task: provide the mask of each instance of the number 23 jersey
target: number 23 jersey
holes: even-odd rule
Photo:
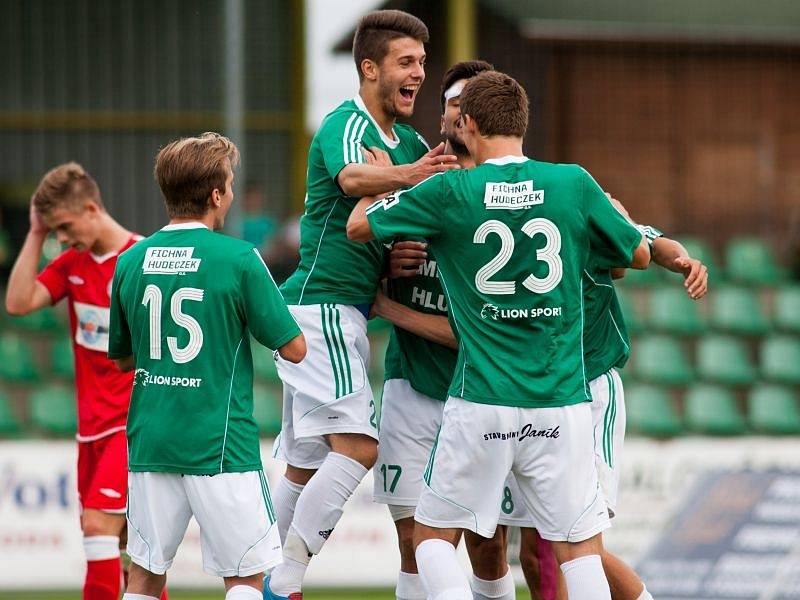
[[[134,357],[136,366],[128,420],[129,471],[158,471],[200,475],[261,469],[257,426],[253,418],[253,372],[249,337],[274,350],[301,333],[263,261],[253,245],[212,231],[197,223],[166,226],[119,257],[112,290],[109,345],[109,358]]]
[[[525,407],[563,406],[588,400],[582,345],[583,316],[581,275],[590,257],[602,267],[629,266],[642,234],[613,208],[596,182],[580,166],[543,163],[519,156],[490,160],[476,168],[435,175],[412,188],[375,202],[366,211],[375,238],[384,242],[401,235],[425,237],[438,260],[439,273],[460,343],[458,361],[448,394],[481,403]]]

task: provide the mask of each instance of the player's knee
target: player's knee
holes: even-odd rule
[[[476,534],[468,544],[473,546],[470,555],[473,565],[473,570],[476,576],[482,579],[489,580],[495,580],[504,576],[507,570],[507,561],[505,540],[501,535],[490,539],[482,538]]]
[[[329,438],[331,447],[333,451],[346,456],[359,463],[367,469],[371,469],[377,460],[378,452],[377,441],[370,436],[358,434],[332,434]]]
[[[84,537],[88,537],[102,535],[107,535],[120,536],[125,525],[125,519],[123,515],[109,514],[98,510],[90,509],[86,509],[81,517],[81,525]]]
[[[603,551],[602,538],[600,533],[588,539],[578,542],[551,542],[554,553],[559,564],[560,564],[586,556],[593,555],[601,555]]]

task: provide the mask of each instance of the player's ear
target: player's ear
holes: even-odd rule
[[[440,118],[440,135],[444,135],[445,133],[445,123],[444,116],[443,114]]]
[[[376,81],[378,77],[379,67],[376,62],[370,59],[365,59],[361,61],[360,68],[364,79],[371,81]]]

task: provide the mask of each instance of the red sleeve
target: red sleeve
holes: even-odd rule
[[[68,278],[72,260],[74,256],[74,250],[70,249],[60,255],[49,264],[45,268],[37,277],[37,280],[43,284],[49,291],[51,298],[52,304],[55,304],[66,296],[68,289]]]

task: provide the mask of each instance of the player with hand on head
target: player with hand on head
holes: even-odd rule
[[[162,148],[156,159],[155,175],[162,192],[170,223],[120,256],[114,278],[110,313],[109,354],[123,370],[136,369],[128,421],[129,472],[128,552],[132,560],[129,588],[123,600],[150,600],[158,596],[192,515],[200,526],[204,571],[224,579],[227,600],[261,599],[263,573],[281,561],[281,545],[269,488],[262,467],[257,425],[253,417],[253,370],[250,346],[251,336],[292,363],[300,362],[306,354],[305,341],[259,253],[252,244],[218,233],[233,201],[233,168],[239,160],[236,145],[216,133],[177,140]]]
[[[118,255],[140,239],[117,222],[105,209],[97,183],[81,165],[71,162],[56,166],[43,177],[33,195],[30,206],[30,229],[9,278],[6,294],[6,310],[13,315],[24,315],[67,299],[75,367],[75,382],[78,411],[78,489],[87,568],[83,590],[83,600],[117,600],[120,589],[120,544],[125,535],[125,513],[127,493],[127,453],[125,430],[132,379],[132,374],[122,372],[107,358],[110,287]],[[43,244],[49,231],[54,232],[59,242],[69,247],[37,275]]]
[[[276,509],[284,545],[284,562],[269,574],[264,598],[300,598],[304,574],[312,556],[320,552],[341,516],[344,505],[376,460],[378,436],[375,405],[365,368],[369,361],[366,321],[383,265],[383,247],[377,243],[362,245],[347,240],[345,228],[350,211],[359,198],[413,185],[436,173],[455,168],[455,157],[443,153],[443,144],[431,151],[413,128],[396,122],[398,117],[410,117],[420,88],[425,78],[425,44],[428,40],[428,28],[417,18],[401,11],[387,10],[369,13],[359,21],[352,48],[360,83],[358,94],[326,115],[309,148],[305,212],[301,220],[300,265],[281,288],[291,310],[306,335],[309,357],[299,366],[278,359],[277,368],[284,385],[283,429],[275,445],[275,456],[288,462],[286,471],[275,492]],[[377,147],[389,154],[391,165],[368,164],[364,148]]]
[[[591,254],[608,266],[646,267],[651,257],[644,237],[608,201],[593,179],[580,166],[548,164],[526,158],[521,150],[528,119],[528,98],[518,83],[503,73],[485,72],[469,80],[460,96],[464,141],[478,167],[435,176],[418,185],[373,203],[363,200],[353,209],[347,231],[352,240],[389,240],[399,236],[422,236],[433,251],[459,343],[458,359],[438,439],[431,454],[415,519],[416,560],[429,598],[463,600],[474,597],[455,556],[455,544],[463,528],[489,538],[495,533],[506,476],[512,471],[541,536],[552,541],[572,600],[611,598],[600,560],[600,532],[609,526],[608,515],[597,490],[588,389],[582,370],[581,274]]]

